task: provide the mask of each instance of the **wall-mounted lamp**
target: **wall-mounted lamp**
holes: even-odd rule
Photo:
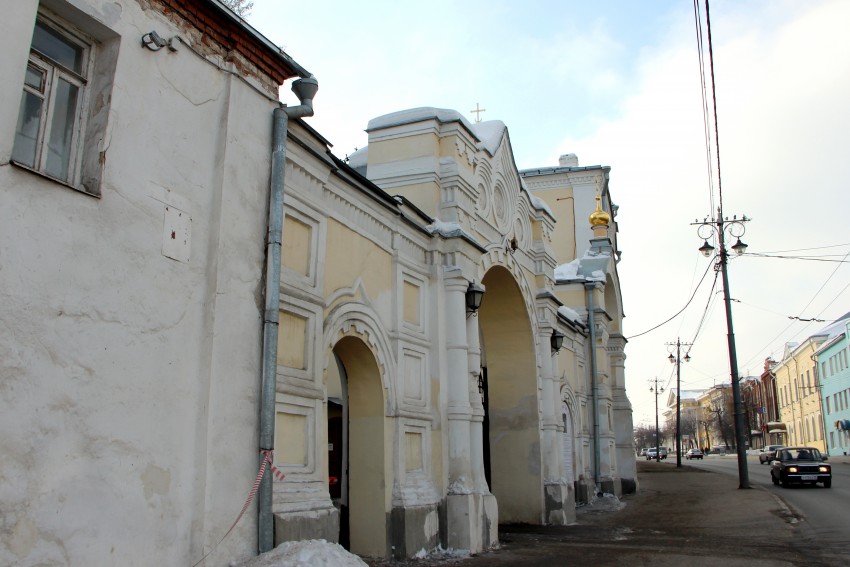
[[[177,51],[176,47],[174,44],[174,37],[167,40],[163,38],[154,30],[143,35],[141,39],[141,44],[143,48],[146,48],[152,51],[158,51],[164,47],[166,47],[171,51]]]
[[[474,282],[469,284],[465,296],[465,298],[468,315],[475,315],[480,307],[486,289],[481,285]]]
[[[551,335],[550,340],[551,348],[553,353],[557,353],[563,346],[565,338],[564,334],[555,329]]]
[[[518,240],[514,237],[509,241],[505,244],[505,250],[506,254],[512,254],[516,251],[518,247]]]

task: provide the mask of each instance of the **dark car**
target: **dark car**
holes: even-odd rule
[[[686,452],[685,458],[689,460],[692,459],[698,459],[703,460],[703,454],[701,450],[697,448],[691,448]]]
[[[775,454],[777,450],[783,447],[783,445],[769,445],[762,449],[759,454],[759,460],[760,464],[769,464],[774,458]]]
[[[774,485],[781,484],[784,488],[793,483],[798,483],[802,484],[809,483],[815,484],[821,481],[826,489],[831,487],[831,466],[825,463],[826,459],[817,448],[809,447],[784,447],[777,449],[774,459],[771,463],[771,479]]]

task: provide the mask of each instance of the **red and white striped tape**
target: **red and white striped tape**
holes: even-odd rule
[[[266,470],[266,466],[268,465],[275,479],[279,481],[283,481],[285,477],[282,471],[273,465],[273,451],[265,451],[260,451],[264,458],[259,469],[258,474],[246,501],[238,516],[228,530],[215,546],[191,567],[196,567],[216,549],[232,531],[241,519],[251,504],[258,490]]]

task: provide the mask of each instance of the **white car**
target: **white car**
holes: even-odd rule
[[[769,464],[775,457],[776,451],[785,445],[769,445],[763,448],[762,448],[759,454],[759,460],[760,464]]]

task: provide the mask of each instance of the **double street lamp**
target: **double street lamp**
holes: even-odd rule
[[[745,232],[745,223],[751,220],[744,216],[740,219],[734,216],[731,220],[722,216],[722,210],[718,207],[717,219],[698,221],[691,224],[698,226],[697,233],[705,242],[699,249],[704,256],[711,257],[715,252],[715,248],[708,241],[716,236],[718,244],[715,260],[715,271],[719,270],[722,276],[723,290],[727,328],[727,337],[734,407],[734,419],[739,479],[739,488],[750,488],[746,457],[746,440],[744,428],[744,415],[740,389],[735,341],[733,327],[727,268],[728,254],[725,244],[726,234],[737,240],[730,248],[738,255],[743,254],[748,246],[740,240]]]
[[[654,393],[655,397],[655,419],[656,461],[660,462],[661,458],[660,451],[660,442],[658,408],[658,395],[664,392],[664,388],[658,385],[659,381],[657,377],[653,379],[654,386],[650,388],[650,392]]]
[[[667,357],[671,363],[676,365],[677,378],[676,389],[676,451],[677,455],[676,460],[677,464],[677,468],[681,468],[681,361],[689,362],[691,358],[687,352],[682,359],[681,354],[681,346],[693,346],[689,343],[682,343],[678,337],[676,343],[667,343],[668,346],[676,346],[676,352],[675,357],[672,353]]]

